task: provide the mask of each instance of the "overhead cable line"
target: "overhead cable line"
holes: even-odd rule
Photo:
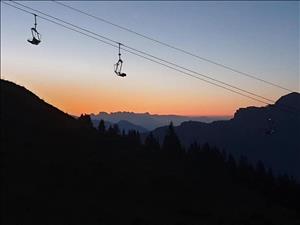
[[[239,74],[256,80],[264,83],[290,92],[294,92],[295,91],[291,89],[267,80],[260,78],[259,77],[246,72],[241,71],[232,67],[212,60],[201,56],[170,44],[160,41],[156,39],[140,33],[133,30],[117,24],[110,21],[94,15],[85,11],[78,9],[74,7],[55,0],[51,0],[55,3],[70,9],[77,12],[85,15],[105,23],[109,24],[118,28],[134,34],[167,47],[176,50],[185,54],[193,57],[207,62],[226,69]]]
[[[183,71],[174,67],[161,62],[157,61],[153,59],[142,55],[127,49],[122,48],[124,49],[123,50],[129,53],[134,55],[164,66],[173,70],[189,76],[194,78],[205,82],[210,84],[224,89],[237,94],[243,96],[261,103],[267,104],[271,104],[270,103],[253,97],[240,92],[229,88],[204,79],[194,75],[185,71]],[[78,33],[98,41],[102,42],[115,48],[119,48],[119,46],[113,44],[101,39],[85,33],[76,29],[73,28],[52,20],[36,14],[27,10],[21,8],[3,1],[1,2],[3,3],[17,9],[30,14],[35,15],[40,18],[60,26]],[[275,106],[279,109],[293,113],[297,113],[296,112],[291,110],[290,107],[283,105],[279,105],[281,106]],[[297,114],[299,117],[299,112]]]
[[[198,75],[205,78],[229,87],[246,93],[251,95],[265,100],[271,102],[269,103],[274,103],[275,101],[271,99],[265,97],[254,93],[235,86],[219,80],[195,71],[189,69],[174,63],[161,58],[155,56],[144,51],[142,51],[124,44],[122,42],[122,46],[129,49],[145,55],[153,58],[176,67],[187,71]],[[10,0],[12,2],[23,7],[34,11],[51,18],[66,24],[94,35],[116,44],[119,44],[120,42],[104,36],[81,27],[73,24],[64,20],[58,18],[33,8],[20,3]]]

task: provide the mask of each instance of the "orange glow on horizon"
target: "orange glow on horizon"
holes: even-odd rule
[[[35,77],[40,77],[40,79],[30,79],[29,75],[20,80],[20,75],[17,80],[11,76],[13,83],[15,79],[17,84],[24,86],[45,101],[63,111],[71,115],[79,116],[84,113],[90,114],[92,113],[97,114],[100,112],[124,112],[146,113],[164,115],[202,116],[233,116],[235,112],[238,108],[259,104],[248,99],[230,94],[220,93],[203,93],[203,89],[186,92],[181,86],[174,86],[166,92],[164,89],[142,88],[140,86],[132,87],[124,87],[122,82],[116,85],[121,85],[121,89],[110,83],[92,83],[69,80],[51,79],[45,79],[39,74],[32,73],[31,76]]]
[[[153,92],[147,93],[141,93],[137,94],[132,91],[127,91],[121,94],[116,91],[109,88],[103,88],[95,89],[87,87],[81,84],[74,84],[66,86],[64,84],[58,85],[49,85],[49,83],[34,83],[33,82],[26,84],[20,84],[50,104],[71,115],[78,116],[85,113],[90,114],[92,113],[97,114],[100,112],[124,112],[146,113],[164,115],[202,116],[232,116],[238,108],[251,105],[247,99],[239,99],[228,101],[224,96],[224,99],[210,99],[207,97],[201,99],[196,97],[192,98],[188,94],[179,96],[164,96],[160,93],[153,94]]]
[[[105,112],[109,113],[114,112],[125,112],[146,113],[164,115],[202,116],[232,116],[238,108],[242,107],[237,101],[235,104],[217,103],[219,102],[202,101],[201,104],[196,101],[192,101],[188,104],[175,98],[164,101],[162,98],[161,101],[149,101],[149,99],[137,96],[130,98],[126,96],[120,96],[112,95],[108,97],[107,93],[100,93],[96,96],[90,97],[93,95],[86,94],[81,94],[79,99],[75,96],[61,93],[59,96],[49,95],[45,100],[56,107],[65,112],[72,115],[78,116],[84,113],[90,114],[92,113],[97,114],[100,112]],[[154,99],[159,99],[159,96],[155,96]]]

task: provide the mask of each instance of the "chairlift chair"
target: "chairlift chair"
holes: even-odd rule
[[[275,128],[275,124],[274,120],[270,117],[267,119],[268,127],[265,132],[266,135],[270,135],[274,134],[276,129]]]
[[[123,62],[121,58],[121,54],[120,52],[121,46],[120,48],[121,44],[120,42],[119,45],[119,55],[118,53],[119,58],[118,62],[115,64],[114,65],[114,71],[117,75],[121,77],[125,77],[126,75],[126,74],[122,72],[122,68]]]
[[[34,45],[38,45],[41,41],[41,36],[39,32],[37,31],[37,27],[36,16],[38,16],[34,14],[34,19],[35,21],[34,26],[35,27],[31,28],[32,39],[30,40],[29,38],[27,41],[32,44]]]

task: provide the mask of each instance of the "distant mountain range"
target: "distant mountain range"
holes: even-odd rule
[[[237,158],[242,154],[247,156],[253,162],[259,160],[263,160],[266,165],[273,168],[279,172],[286,172],[300,179],[300,93],[291,93],[282,97],[273,105],[269,105],[265,107],[250,107],[238,109],[232,119],[224,121],[217,121],[209,123],[197,122],[193,121],[185,122],[174,128],[181,141],[186,147],[195,142],[201,144],[208,143],[216,146],[234,154]],[[153,133],[161,142],[167,130],[167,126],[155,129]]]
[[[130,126],[137,126],[137,130],[141,131],[145,129],[145,131],[154,129],[163,126],[168,125],[172,121],[174,125],[178,125],[185,121],[191,121],[210,122],[220,120],[229,119],[231,116],[200,116],[194,117],[190,116],[170,115],[161,115],[146,113],[122,112],[114,112],[110,113],[104,112],[100,112],[96,115],[91,113],[91,119],[96,121],[103,120],[114,124],[123,121],[120,125],[124,124],[124,120],[128,122],[126,123],[130,123]]]
[[[104,119],[105,124],[105,128],[107,129],[115,124],[117,124],[121,132],[124,131],[126,133],[128,133],[128,131],[133,130],[137,131],[141,133],[144,133],[150,131],[145,128],[141,126],[137,125],[136,125],[125,120],[121,120],[121,121],[115,123],[105,120]],[[100,120],[96,119],[92,119],[92,122],[95,128],[97,128],[99,124]]]

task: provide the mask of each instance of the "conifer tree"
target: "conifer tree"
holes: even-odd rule
[[[104,134],[106,131],[104,120],[101,119],[98,125],[98,131],[100,134]]]
[[[150,134],[146,137],[145,142],[145,146],[146,150],[154,152],[158,151],[160,148],[159,142],[157,140],[153,135],[151,131]]]
[[[80,121],[81,125],[86,128],[93,128],[93,126],[90,116],[87,114],[81,114],[79,118],[78,117],[78,121]]]
[[[172,121],[169,126],[165,137],[163,143],[163,148],[164,152],[168,154],[169,155],[178,155],[182,153],[183,151],[180,141],[178,137],[175,132],[174,127]]]

